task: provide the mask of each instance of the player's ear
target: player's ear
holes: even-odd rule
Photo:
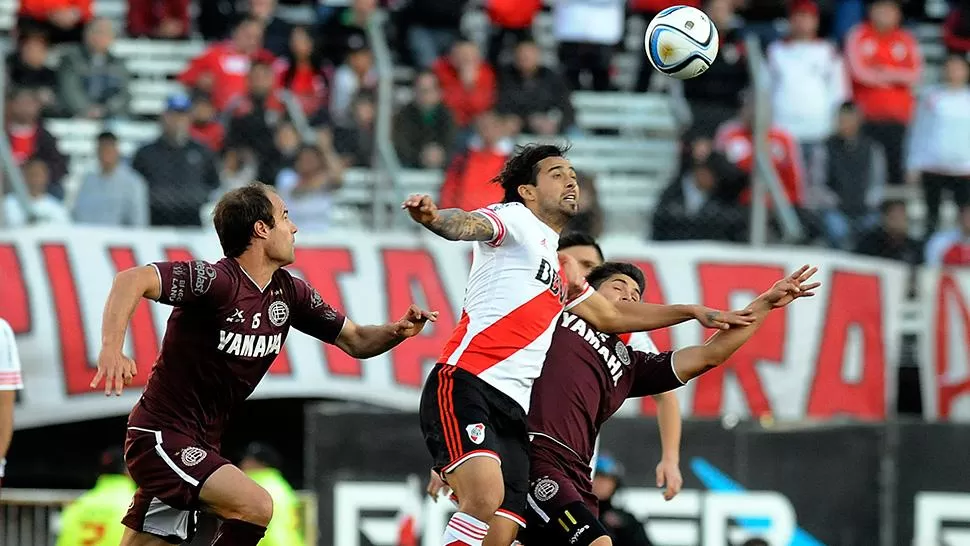
[[[520,197],[526,202],[531,201],[536,199],[536,186],[529,184],[524,184],[518,186],[517,190]]]
[[[264,222],[260,220],[255,223],[253,228],[253,232],[255,236],[259,238],[264,239],[268,238],[270,230],[269,226]]]

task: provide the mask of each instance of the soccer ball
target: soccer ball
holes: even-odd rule
[[[698,9],[687,6],[674,6],[663,10],[652,19],[647,28],[645,38],[645,48],[648,60],[655,69],[664,74],[679,79],[689,79],[704,73],[715,60],[719,48],[718,33],[715,26],[708,16]]]

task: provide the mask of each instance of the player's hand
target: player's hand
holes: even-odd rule
[[[412,303],[403,317],[392,325],[396,335],[407,338],[412,337],[420,333],[428,321],[435,322],[440,314],[436,311],[430,312],[422,309]]]
[[[562,252],[558,252],[558,258],[561,268],[565,275],[568,286],[567,285],[568,297],[571,299],[579,296],[587,284],[580,265],[578,261],[573,257]]]
[[[430,472],[430,479],[426,491],[433,501],[436,502],[443,491],[449,490],[450,488],[445,481],[441,479],[440,475],[432,469]]]
[[[414,221],[426,226],[430,225],[438,217],[438,208],[430,196],[426,195],[411,195],[402,205],[402,209],[406,210]]]
[[[801,298],[814,296],[814,290],[821,286],[820,282],[808,282],[818,269],[805,264],[789,276],[777,282],[760,297],[773,308],[778,308],[786,306],[795,300]]]
[[[113,394],[120,396],[124,387],[131,384],[132,379],[137,373],[135,362],[121,353],[109,352],[102,351],[99,355],[97,372],[89,387],[96,389],[104,378],[105,396]]]
[[[677,495],[681,489],[683,484],[683,480],[678,463],[666,459],[662,459],[656,468],[656,484],[658,488],[665,488],[663,493],[664,499],[668,501],[673,499]]]
[[[753,310],[748,309],[726,312],[698,305],[693,308],[694,318],[706,328],[726,330],[732,327],[741,327],[751,325],[754,321]]]

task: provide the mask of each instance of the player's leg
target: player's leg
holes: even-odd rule
[[[481,389],[480,380],[464,373],[452,366],[435,365],[422,390],[419,413],[422,431],[428,448],[434,460],[434,467],[453,490],[459,504],[458,511],[450,519],[442,538],[442,544],[446,546],[461,545],[480,546],[488,530],[487,522],[502,503],[504,495],[503,475],[494,431],[489,420],[489,408]]]
[[[268,492],[243,473],[240,469],[232,465],[224,465],[210,475],[203,484],[198,498],[208,511],[220,517],[223,521],[212,544],[216,546],[256,546],[263,537],[273,514],[273,502]]]
[[[130,528],[125,528],[123,536],[121,541],[120,546],[169,546],[174,543],[160,537],[147,533],[136,531]]]
[[[500,453],[504,478],[504,497],[501,505],[489,522],[491,528],[482,546],[508,546],[512,544],[522,528],[526,526],[526,511],[529,488],[529,457],[528,446],[529,442],[526,430],[525,415],[523,411],[518,419],[508,418],[502,420],[502,433],[511,432],[504,435],[500,434]]]
[[[550,546],[611,546],[612,542],[605,527],[583,502],[573,502],[554,513],[548,514],[542,514],[548,519],[545,528],[548,532],[546,544]]]

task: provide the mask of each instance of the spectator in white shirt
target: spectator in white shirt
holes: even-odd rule
[[[31,207],[32,218],[24,209],[14,194],[7,195],[4,201],[6,223],[8,227],[16,227],[31,224],[65,224],[70,223],[70,217],[67,210],[59,200],[48,193],[48,188],[50,181],[50,173],[46,163],[39,159],[33,158],[24,163],[22,167],[22,173],[26,184]]]
[[[335,175],[339,170],[340,159],[331,152],[325,152],[316,145],[309,144],[302,146],[297,154],[294,167],[280,172],[276,180],[277,190],[288,206],[290,218],[305,232],[322,232],[330,227],[333,204],[333,193],[340,185],[340,179]]]
[[[122,161],[117,138],[113,133],[105,132],[98,135],[97,142],[98,167],[85,175],[82,180],[73,211],[74,220],[80,224],[141,227],[149,225],[149,209],[147,184],[141,175]]]
[[[926,204],[926,233],[931,233],[937,228],[943,189],[949,190],[958,207],[970,203],[970,85],[970,68],[963,56],[951,55],[946,61],[942,85],[927,89],[921,96],[914,123],[911,127],[907,161],[908,181],[913,184],[922,182]]]
[[[813,0],[796,0],[791,9],[790,20],[790,33],[787,39],[774,42],[768,47],[767,54],[772,81],[772,110],[775,122],[790,132],[801,145],[807,164],[811,165],[816,147],[834,132],[833,123],[840,105],[848,99],[849,90],[842,58],[833,44],[818,37],[819,15],[817,6]]]
[[[613,49],[623,38],[625,1],[621,0],[558,0],[554,5],[554,32],[559,45],[559,56],[567,83],[573,89],[591,88],[596,91],[605,91],[610,89],[610,71]],[[583,85],[582,76],[587,71],[591,80],[589,86]]]
[[[351,108],[353,98],[361,91],[375,91],[378,79],[372,51],[362,38],[356,37],[351,42],[345,64],[341,65],[335,72],[330,105],[330,113],[334,121],[339,125],[353,125]]]
[[[4,319],[0,318],[0,484],[5,474],[6,455],[12,440],[14,421],[14,408],[16,396],[16,392],[23,388],[20,360],[13,331],[9,324]]]

